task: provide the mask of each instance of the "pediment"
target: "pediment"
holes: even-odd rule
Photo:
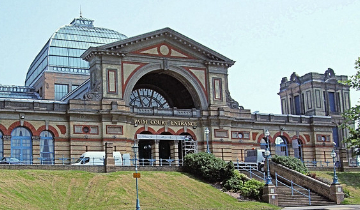
[[[127,54],[134,54],[150,56],[154,56],[174,58],[191,59],[203,60],[208,64],[224,65],[228,67],[234,65],[234,61],[199,43],[169,28],[166,28],[143,34],[97,47],[90,47],[81,57],[87,61],[92,54],[108,54],[118,56],[123,56]]]
[[[187,52],[181,49],[180,49],[169,43],[163,42],[161,42],[161,43],[149,46],[149,47],[142,48],[142,49],[131,52],[131,53],[135,54],[152,56],[161,57],[175,58],[190,59],[196,59],[196,58]]]

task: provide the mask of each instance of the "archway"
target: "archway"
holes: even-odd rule
[[[288,156],[288,153],[287,140],[284,136],[280,136],[276,138],[275,141],[276,155],[283,156]]]
[[[55,159],[54,158],[54,139],[53,134],[49,131],[42,131],[40,134],[40,154],[41,164],[54,164]]]
[[[138,145],[139,149],[139,159],[141,164],[147,165],[151,165],[151,164],[153,157],[154,146],[154,142],[153,140],[143,139],[139,139]],[[144,131],[139,134],[152,134],[152,133],[148,131]]]
[[[297,159],[303,160],[303,156],[302,143],[300,139],[294,139],[292,142],[292,146],[294,153],[294,157],[299,158]]]
[[[26,128],[24,127],[16,127],[11,133],[11,157],[13,157],[19,159],[22,163],[27,164],[31,164],[32,162],[32,140],[30,131]]]
[[[138,93],[134,92],[141,89],[149,91],[147,93],[156,92],[168,102],[170,108],[189,109],[195,108],[198,109],[203,109],[207,108],[208,104],[204,85],[200,84],[199,82],[190,72],[183,68],[170,65],[167,71],[162,70],[160,65],[154,64],[148,64],[135,72],[127,82],[124,92],[125,103],[131,106],[135,103],[131,102],[137,97]]]

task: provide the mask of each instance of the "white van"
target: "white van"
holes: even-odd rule
[[[71,165],[104,165],[105,159],[105,152],[103,151],[101,152],[86,152],[82,154],[78,160],[74,163]],[[120,166],[122,165],[122,158],[120,152],[113,152],[113,156],[115,160],[115,165]]]

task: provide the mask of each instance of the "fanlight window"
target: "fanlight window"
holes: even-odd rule
[[[40,135],[40,156],[41,164],[54,164],[54,139],[52,133],[48,131],[42,131]]]
[[[32,140],[30,131],[28,130],[24,127],[17,127],[12,131],[11,136],[11,157],[16,158],[25,164],[31,164],[32,162]]]
[[[137,89],[133,91],[130,97],[130,106],[134,106],[144,108],[158,107],[159,108],[168,108],[170,107],[168,103],[164,97],[161,94],[154,90],[145,88],[140,88],[142,89]]]
[[[287,140],[283,137],[277,137],[275,140],[276,150],[276,154],[280,156],[288,156]]]
[[[302,160],[303,158],[302,146],[302,142],[298,139],[294,139],[292,142],[292,147],[294,151],[294,157],[295,157]]]

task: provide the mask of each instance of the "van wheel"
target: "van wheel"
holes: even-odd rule
[[[258,169],[259,171],[264,172],[265,171],[264,168],[264,164],[260,163],[259,162]]]

